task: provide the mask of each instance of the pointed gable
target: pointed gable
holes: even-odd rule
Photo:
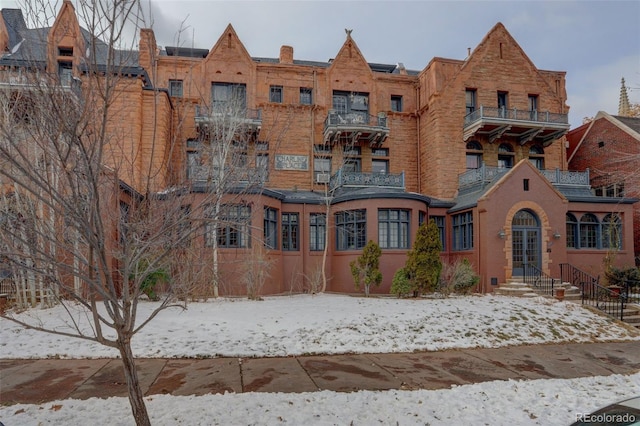
[[[567,136],[570,142],[570,146],[567,155],[569,164],[571,164],[575,157],[581,156],[580,151],[594,151],[598,149],[594,144],[602,138],[597,136],[598,132],[602,132],[603,125],[601,122],[608,122],[610,126],[606,133],[613,135],[616,129],[620,132],[628,135],[629,141],[634,140],[640,144],[640,118],[634,118],[613,116],[603,111],[599,111],[591,122],[585,124],[572,131],[571,137]],[[592,133],[596,134],[592,137]]]
[[[352,91],[370,92],[372,86],[370,83],[373,79],[373,74],[369,65],[355,42],[351,36],[351,30],[346,30],[347,37],[343,45],[328,69],[328,73],[331,83],[334,88],[339,88],[341,82],[345,87]],[[339,76],[339,81],[335,80],[332,76]]]
[[[231,24],[229,24],[209,53],[203,62],[203,75],[212,77],[217,74],[222,76],[214,80],[232,82],[245,81],[247,77],[242,77],[238,80],[239,76],[248,76],[253,74],[255,69],[255,64]]]
[[[556,93],[556,87],[550,83],[561,75],[564,79],[564,72],[552,73],[548,75],[538,69],[517,42],[510,34],[502,23],[498,22],[487,34],[466,60],[460,71],[464,75],[469,85],[473,85],[473,81],[483,81],[489,77],[499,85],[501,81],[508,82],[512,81],[514,76],[518,77],[520,85],[524,86],[531,92],[537,90],[539,94],[543,94],[547,96],[555,96],[560,95],[563,99],[567,98],[561,93]]]
[[[48,34],[48,68],[51,70],[57,70],[57,66],[58,58],[62,56],[65,59],[72,59],[75,64],[78,64],[83,55],[85,49],[84,42],[73,4],[68,0],[64,0],[63,4],[57,16],[55,21]]]
[[[0,10],[0,53],[4,52],[8,52],[10,49],[9,37],[9,33],[5,21],[4,14],[4,10]]]
[[[521,179],[525,178],[534,179],[540,184],[535,184],[536,190],[536,195],[547,194],[541,198],[549,200],[558,200],[566,203],[567,199],[564,194],[557,189],[549,180],[542,175],[541,171],[536,168],[531,161],[524,159],[521,160],[505,174],[480,197],[477,201],[491,201],[493,196],[500,192],[504,192],[505,199],[514,199],[517,189],[521,188]]]

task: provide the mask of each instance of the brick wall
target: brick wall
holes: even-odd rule
[[[573,156],[569,165],[571,170],[590,170],[590,177],[593,187],[601,186],[602,184],[624,182],[624,193],[626,197],[640,198],[640,141],[628,132],[623,130],[605,117],[596,120],[585,135],[581,144]],[[637,257],[640,253],[640,206],[637,202],[634,206],[634,251]]]

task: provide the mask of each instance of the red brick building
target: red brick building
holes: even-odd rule
[[[304,291],[323,261],[324,247],[328,248],[325,270],[330,279],[327,291],[354,292],[349,263],[357,257],[369,239],[381,245],[383,284],[373,292],[388,293],[394,272],[403,265],[419,224],[432,217],[440,228],[444,262],[467,257],[481,276],[479,291],[488,292],[507,279],[522,274],[524,265],[533,265],[548,274],[559,278],[559,265],[566,262],[596,274],[612,243],[619,248],[618,264],[633,263],[633,199],[593,195],[588,172],[569,172],[564,139],[569,130],[564,71],[539,70],[501,23],[496,24],[466,59],[432,58],[423,70],[407,70],[401,65],[368,63],[349,31],[332,61],[297,60],[293,47],[283,45],[277,58],[253,58],[230,24],[211,48],[158,47],[152,30],[141,30],[139,46],[126,70],[128,83],[122,85],[120,114],[112,118],[122,152],[130,168],[119,176],[127,186],[138,190],[152,171],[155,191],[178,186],[191,190],[184,203],[206,196],[202,157],[203,137],[213,125],[216,107],[240,99],[247,136],[237,153],[242,170],[257,178],[258,188],[240,198],[230,196],[225,206],[228,221],[241,223],[221,225],[214,233],[223,263],[221,295],[245,293],[238,279],[237,266],[250,260],[258,246],[269,260],[269,277],[262,292]],[[49,35],[46,57],[38,58],[50,72],[82,77],[81,54],[87,49],[72,4],[66,0]],[[3,9],[0,24],[1,70],[15,72],[27,51],[17,41],[30,32],[17,10]],[[206,228],[192,243],[201,246],[202,256],[209,256],[211,236]],[[609,238],[612,226],[621,231],[613,241]],[[11,91],[11,82],[4,78],[3,88]]]
[[[567,137],[569,144],[568,154],[570,167],[575,170],[589,170],[592,191],[596,196],[621,199],[627,197],[640,198],[640,118],[609,115],[605,112],[600,111],[591,122],[584,124],[568,133]],[[634,212],[634,229],[633,233],[634,251],[637,264],[640,254],[640,205],[635,203]]]

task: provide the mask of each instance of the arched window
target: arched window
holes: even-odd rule
[[[483,155],[482,151],[482,147],[480,143],[476,141],[471,141],[466,144],[466,169],[478,169],[482,164],[482,159]]]
[[[520,210],[514,215],[512,223],[512,227],[535,227],[539,226],[537,218],[534,214],[527,210]]]
[[[574,215],[570,213],[566,213],[566,246],[570,248],[578,248],[578,223]]]
[[[620,217],[615,214],[608,214],[603,219],[601,224],[602,230],[602,240],[601,244],[602,248],[613,248],[622,249],[622,225]]]
[[[537,169],[542,170],[544,169],[544,151],[542,147],[538,145],[530,146],[529,155],[529,159],[534,165]]]
[[[595,215],[588,213],[582,216],[580,220],[579,226],[580,248],[598,248],[599,232],[599,224],[598,220]]]
[[[503,143],[499,146],[498,151],[498,168],[509,168],[513,167],[514,161],[514,151],[511,145]]]

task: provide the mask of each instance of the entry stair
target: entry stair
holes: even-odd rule
[[[505,283],[500,284],[499,287],[494,290],[494,294],[518,297],[553,297],[541,290],[536,288],[529,284],[525,283],[523,277],[513,277]],[[636,328],[640,329],[640,304],[636,303],[625,303],[622,312],[622,320],[626,323]],[[563,300],[578,303],[582,303],[582,294],[579,288],[569,283],[565,282],[554,286],[554,295],[557,299],[557,289],[564,289],[564,296]],[[606,311],[605,306],[599,306],[599,308]]]
[[[542,290],[538,289],[524,281],[523,277],[512,277],[504,283],[494,290],[494,294],[521,297],[535,297],[540,296],[547,297],[551,297]],[[569,283],[562,283],[554,285],[554,292],[558,289],[564,289],[564,300],[571,301],[581,301],[581,293],[578,287],[573,286]]]

